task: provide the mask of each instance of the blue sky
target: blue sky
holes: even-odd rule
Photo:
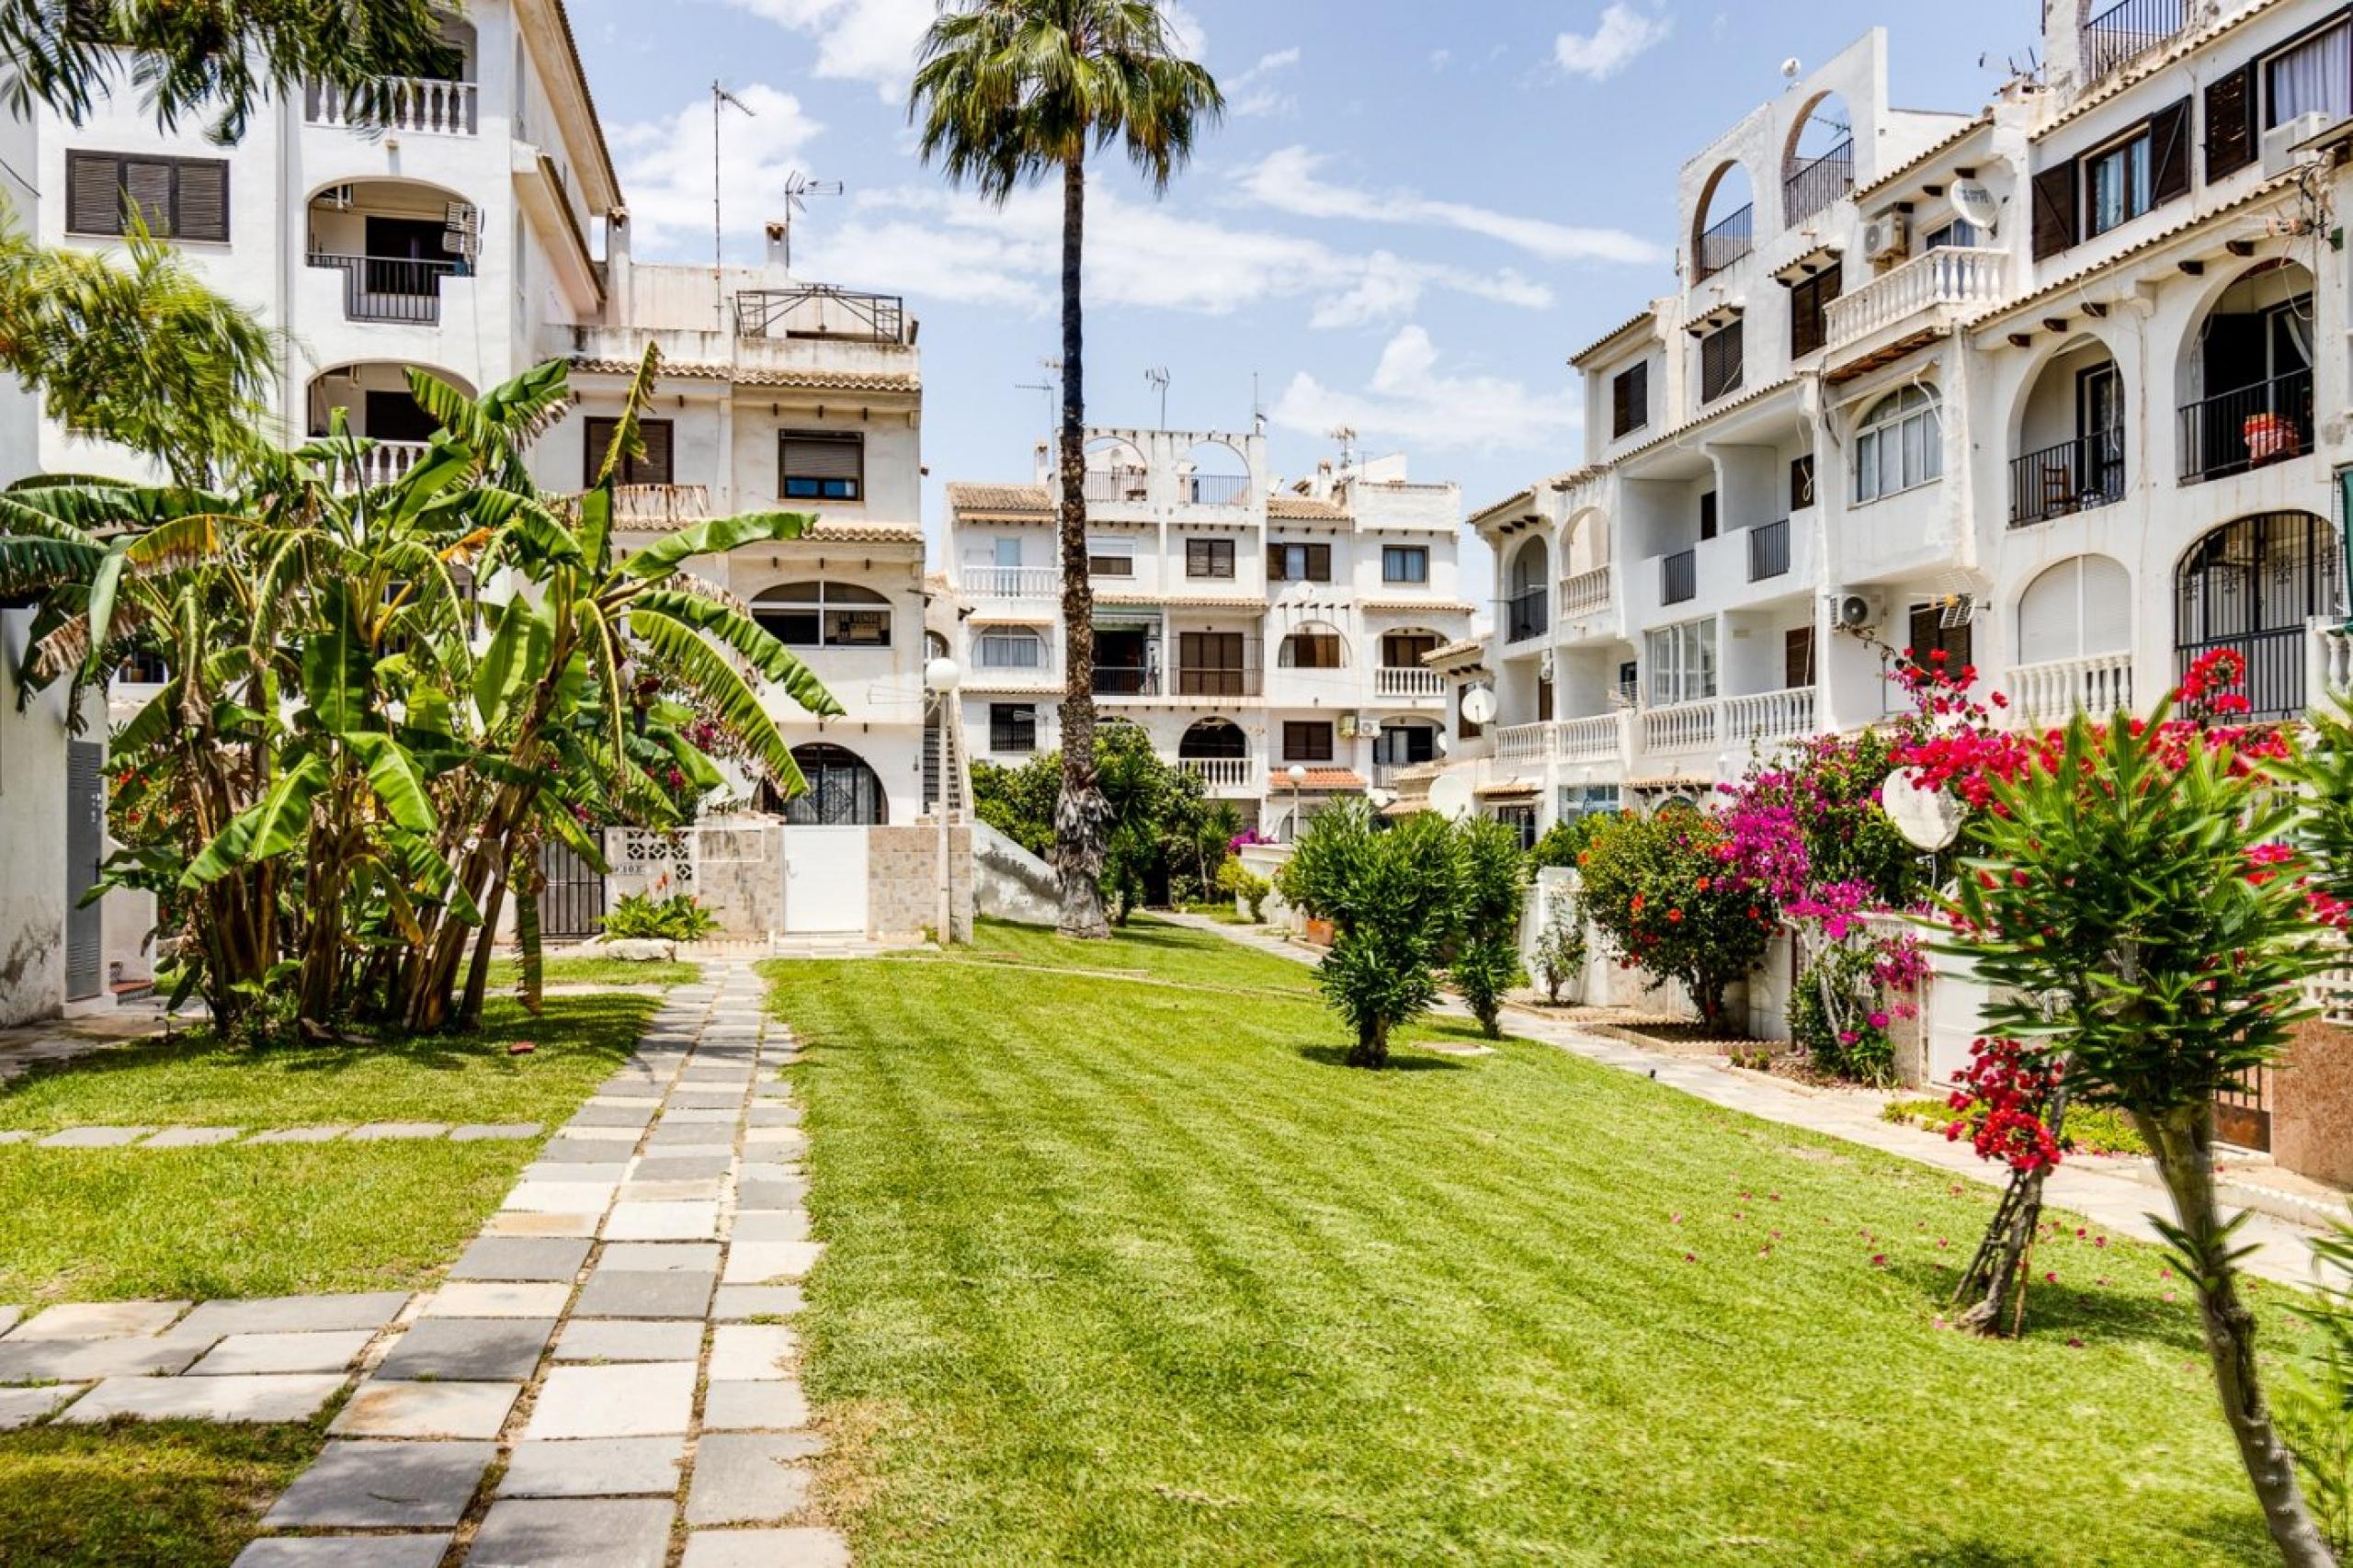
[[[1566,355],[1671,287],[1675,176],[1681,162],[1779,85],[1782,59],[1824,60],[1892,9],[1858,0],[1733,5],[1649,0],[1186,0],[1178,15],[1229,97],[1231,112],[1168,196],[1159,200],[1122,165],[1100,165],[1090,198],[1087,376],[1091,423],[1153,424],[1159,413],[1145,370],[1169,369],[1168,423],[1181,428],[1247,428],[1256,373],[1278,472],[1296,477],[1334,450],[1330,429],[1353,425],[1367,452],[1406,451],[1418,480],[1459,479],[1474,506],[1574,462],[1579,437]],[[750,259],[790,168],[847,182],[847,193],[817,200],[795,231],[795,270],[805,278],[906,296],[924,323],[927,525],[937,528],[946,480],[1023,479],[1047,417],[1040,360],[1057,350],[1059,192],[1023,196],[1001,212],[951,190],[916,157],[903,100],[910,51],[935,0],[571,0],[575,27],[629,201],[637,256],[699,261],[710,248],[710,79],[720,76],[756,113],[728,118],[722,144],[731,258]],[[2037,6],[2003,3],[1905,7],[1890,38],[1894,97],[1901,108],[1973,109],[2037,37]]]

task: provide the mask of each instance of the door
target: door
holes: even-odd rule
[[[866,934],[869,915],[868,833],[864,827],[791,825],[783,831],[784,879],[784,930],[789,934]]]
[[[103,914],[97,903],[85,906],[81,901],[97,883],[104,850],[105,781],[104,747],[95,743],[70,742],[68,749],[65,999],[70,1002],[94,998],[103,992],[104,951]]]
[[[605,910],[605,878],[566,846],[549,841],[540,847],[540,868],[546,882],[540,896],[540,916],[543,940],[588,940],[599,933]]]

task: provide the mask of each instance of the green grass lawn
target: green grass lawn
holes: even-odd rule
[[[610,986],[635,985],[676,986],[697,983],[701,978],[700,965],[681,961],[634,961],[592,956],[551,959],[543,963],[543,984]],[[519,966],[512,960],[493,960],[486,980],[490,993],[512,992],[519,978]]]
[[[1991,1212],[1992,1194],[1906,1162],[1728,1112],[1554,1050],[1515,1040],[1472,1060],[1403,1049],[1399,1070],[1374,1075],[1341,1068],[1343,1032],[1305,991],[1306,970],[1203,934],[1140,923],[1108,948],[984,926],[975,961],[775,962],[777,1006],[812,1045],[795,1076],[809,1102],[814,1224],[830,1247],[810,1286],[808,1386],[832,1438],[820,1504],[849,1530],[860,1563],[1867,1562],[1995,1564],[2262,1562],[2268,1543],[2215,1406],[2191,1307],[2151,1249],[2072,1233],[2042,1244],[2029,1339],[1987,1344],[1937,1326],[1952,1276]],[[2288,1337],[2282,1291],[2256,1291],[2267,1329]]]
[[[255,1533],[259,1517],[314,1456],[324,1441],[323,1425],[247,1426],[175,1422],[34,1428],[0,1436],[0,1562],[55,1568],[210,1568],[230,1563]]]

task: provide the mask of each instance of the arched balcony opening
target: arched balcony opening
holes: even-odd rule
[[[2088,553],[2060,561],[2040,573],[2027,585],[2018,604],[2017,661],[2001,684],[2016,717],[2027,722],[2057,726],[2079,710],[2102,718],[2131,704],[2132,584],[2125,566],[2109,557]]]
[[[1141,505],[1149,500],[1149,470],[1142,451],[1131,441],[1124,437],[1110,437],[1095,438],[1086,449],[1086,499],[1091,504],[1120,504]]]
[[[1441,726],[1434,721],[1411,716],[1384,720],[1373,740],[1373,758],[1376,782],[1387,786],[1400,769],[1431,766],[1441,759]]]
[[[1177,754],[1177,767],[1200,778],[1206,788],[1214,790],[1240,790],[1252,785],[1258,767],[1251,758],[1248,737],[1239,725],[1223,717],[1209,717],[1193,723],[1180,739]]]
[[[2313,367],[2318,326],[2313,310],[2313,276],[2302,265],[2279,257],[2249,269],[2224,288],[2202,317],[2179,358],[2177,373],[2181,400],[2177,433],[2180,477],[2185,483],[2212,480],[2308,453],[2313,446]]]
[[[881,592],[857,585],[826,580],[796,583],[764,590],[752,600],[754,618],[786,647],[795,649],[889,649],[892,640],[892,612],[890,600]]]
[[[887,825],[889,821],[888,797],[875,770],[853,751],[836,744],[818,743],[793,747],[791,755],[808,784],[806,791],[781,802],[782,813],[790,824],[816,826]],[[762,785],[763,804],[775,810],[773,786]]]
[[[1734,265],[1753,250],[1755,224],[1753,187],[1747,170],[1738,163],[1727,161],[1710,176],[1696,208],[1691,240],[1691,279],[1695,284]]]
[[[310,267],[341,273],[344,316],[353,322],[437,324],[440,319],[443,286],[448,279],[471,276],[481,251],[482,227],[478,208],[456,193],[417,181],[371,178],[328,186],[312,197],[307,209],[306,261]]]
[[[1246,458],[1236,449],[1222,440],[1203,440],[1191,446],[1179,467],[1179,502],[1199,506],[1239,507],[1250,502],[1251,474]]]
[[[1379,698],[1395,699],[1439,699],[1445,695],[1445,679],[1425,663],[1426,657],[1446,641],[1438,631],[1424,628],[1400,628],[1381,632],[1379,642],[1380,661],[1375,673],[1375,693]]]
[[[1575,616],[1608,608],[1611,596],[1609,522],[1601,513],[1588,511],[1572,519],[1563,537],[1562,569],[1561,608],[1563,616]]]
[[[2112,504],[2122,498],[2128,483],[2126,391],[2115,359],[2104,341],[2086,335],[2069,343],[2042,364],[2029,386],[2020,412],[2010,465],[2009,525],[2021,527]]]
[[[1813,97],[1793,125],[1782,161],[1782,225],[1794,226],[1850,194],[1855,182],[1855,153],[1852,117],[1843,98],[1827,91]]]
[[[2240,517],[2205,534],[2186,552],[2177,568],[2175,631],[2177,676],[2211,651],[2225,649],[2237,653],[2245,664],[2245,689],[2254,719],[2281,721],[2302,717],[2306,710],[2306,638],[2309,620],[2338,613],[2343,597],[2342,565],[2336,529],[2326,517],[2290,510]]]
[[[1507,570],[1504,619],[1508,641],[1516,642],[1542,635],[1549,630],[1550,585],[1550,552],[1541,536],[1531,536],[1511,555]]]
[[[1336,628],[1325,622],[1311,621],[1299,626],[1285,636],[1279,650],[1279,665],[1285,669],[1331,671],[1346,669],[1350,662],[1346,638]]]
[[[358,474],[337,474],[337,483],[373,485],[395,481],[420,459],[439,425],[416,401],[407,378],[410,367],[392,361],[369,361],[333,367],[313,376],[305,391],[305,428],[312,437],[329,435],[335,415],[340,410],[349,431],[374,443],[360,458]],[[476,390],[461,377],[435,368],[426,368],[433,375],[472,397]]]

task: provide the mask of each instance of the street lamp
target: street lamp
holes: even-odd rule
[[[1287,771],[1287,777],[1293,790],[1293,814],[1291,822],[1291,841],[1296,844],[1304,827],[1301,816],[1301,790],[1309,771],[1302,765],[1293,763]]]
[[[938,778],[935,807],[938,825],[938,858],[939,890],[938,940],[943,949],[953,943],[952,873],[949,801],[951,763],[950,704],[961,680],[961,669],[951,657],[940,656],[928,661],[924,669],[924,684],[933,697],[938,733]]]

